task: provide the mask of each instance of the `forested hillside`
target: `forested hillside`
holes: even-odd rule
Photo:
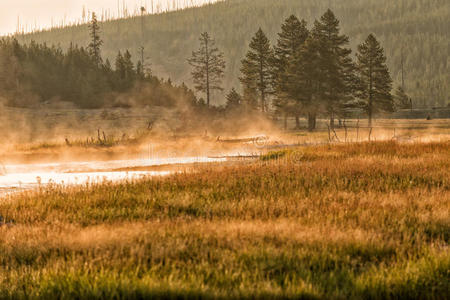
[[[69,105],[84,108],[145,106],[184,107],[194,108],[198,102],[193,93],[184,85],[177,86],[172,83],[144,73],[140,65],[134,66],[131,54],[127,51],[118,54],[114,61],[114,69],[109,60],[103,62],[100,50],[93,51],[91,43],[87,48],[75,46],[71,46],[65,51],[58,48],[32,42],[28,45],[22,45],[15,39],[0,39],[0,104],[15,107],[28,107]],[[102,40],[97,40],[99,46]]]
[[[450,3],[446,0],[348,0],[344,1],[330,0],[229,0],[199,8],[194,8],[176,12],[145,16],[143,21],[138,17],[102,23],[103,55],[113,61],[119,50],[129,49],[134,58],[138,58],[139,48],[142,44],[141,24],[144,28],[144,46],[154,74],[160,77],[170,77],[174,82],[191,84],[190,68],[186,60],[197,47],[199,34],[207,30],[225,55],[227,66],[225,77],[225,92],[234,87],[239,88],[239,69],[251,38],[260,27],[266,32],[271,42],[275,43],[282,21],[292,13],[308,22],[308,27],[330,7],[341,22],[342,33],[349,35],[351,45],[353,49],[366,38],[369,33],[374,33],[386,51],[389,67],[396,86],[401,84],[401,65],[403,51],[405,90],[413,99],[414,106],[443,106],[449,104],[449,77],[448,73],[449,53]],[[61,45],[64,49],[72,43],[84,46],[89,43],[89,31],[86,25],[30,34],[18,37],[19,42],[28,42],[32,40]],[[225,98],[214,97],[223,104]]]

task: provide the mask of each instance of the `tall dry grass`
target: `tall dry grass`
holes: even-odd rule
[[[251,298],[255,297],[284,298],[445,298],[448,294],[450,274],[449,236],[450,228],[450,148],[448,142],[401,144],[390,142],[379,142],[315,147],[269,153],[260,160],[234,165],[213,165],[201,167],[194,173],[182,173],[163,178],[149,178],[144,180],[114,184],[108,182],[80,187],[52,187],[8,197],[0,202],[0,214],[14,225],[0,227],[0,298],[178,298]]]

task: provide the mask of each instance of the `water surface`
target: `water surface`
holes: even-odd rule
[[[150,167],[154,166],[171,165],[216,162],[221,162],[227,160],[223,158],[194,157],[176,157],[172,158],[139,159],[121,160],[99,161],[75,161],[51,163],[31,164],[19,164],[3,165],[1,170],[0,181],[0,193],[5,193],[29,189],[50,184],[79,185],[89,183],[96,183],[108,181],[117,182],[125,180],[134,180],[150,176],[164,176],[172,173],[175,171],[122,171],[127,168]]]

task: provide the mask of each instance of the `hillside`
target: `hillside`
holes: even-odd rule
[[[230,0],[202,7],[144,17],[145,38],[144,45],[154,74],[160,77],[169,77],[176,82],[185,82],[190,85],[190,70],[186,60],[190,55],[191,51],[197,48],[199,34],[203,31],[207,31],[215,38],[218,45],[224,52],[227,60],[227,68],[225,84],[226,92],[233,86],[238,87],[240,61],[246,52],[249,40],[260,26],[274,42],[282,21],[291,14],[305,19],[309,26],[330,6],[341,21],[342,32],[349,35],[353,49],[371,32],[375,33],[385,48],[389,66],[396,85],[401,83],[401,48],[404,47],[405,90],[413,97],[414,106],[443,106],[449,103],[449,83],[448,66],[450,15],[450,3],[446,0],[348,0],[344,1],[328,0]],[[141,17],[132,18],[102,23],[102,37],[104,41],[103,56],[113,60],[119,50],[129,49],[136,59],[141,42]],[[71,42],[81,45],[87,45],[89,39],[87,25],[63,28],[18,37],[21,42],[37,41],[60,45],[65,49]],[[218,96],[217,102],[224,103]]]

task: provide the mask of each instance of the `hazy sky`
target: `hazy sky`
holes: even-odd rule
[[[202,3],[215,2],[215,0],[0,0],[0,35],[13,33],[17,30],[18,19],[22,25],[29,26],[26,28],[38,27],[43,28],[51,26],[53,20],[53,24],[58,24],[66,18],[66,22],[81,19],[83,6],[88,10],[97,12],[100,15],[102,11],[110,10],[112,14],[117,15],[118,5],[122,8],[124,4],[127,6],[128,10],[132,11],[136,8],[143,6],[147,7],[150,12],[152,2],[155,9],[158,4],[164,10],[168,4],[171,8],[174,2],[180,6],[193,3],[199,4]]]

